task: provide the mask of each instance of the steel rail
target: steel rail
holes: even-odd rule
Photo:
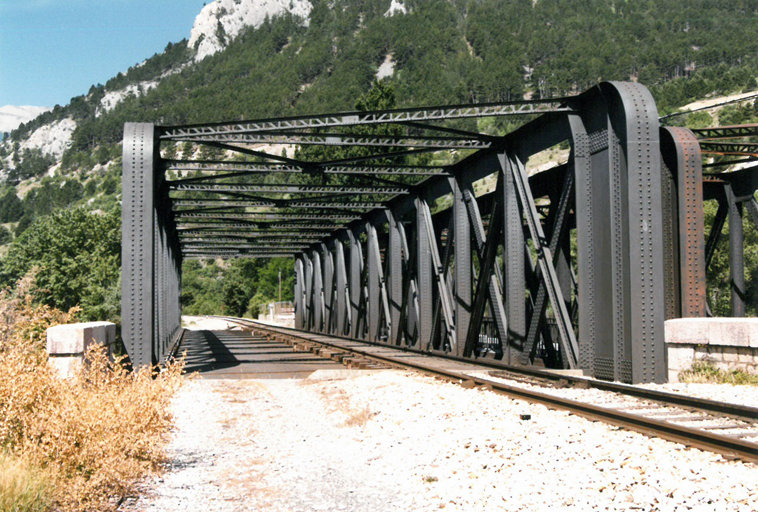
[[[221,317],[231,321],[263,330],[355,353],[367,358],[381,361],[390,365],[407,367],[455,381],[470,380],[476,385],[490,387],[495,391],[531,402],[568,411],[588,418],[601,421],[645,434],[752,462],[758,462],[758,443],[751,443],[734,438],[609,408],[602,407],[510,385],[480,377],[463,374],[416,362],[411,362],[404,358],[399,359],[333,343],[322,339],[332,337],[339,340],[376,346],[405,352],[422,353],[418,351],[410,351],[400,347],[322,334],[308,333],[312,338],[295,329],[265,325],[254,321],[235,318]],[[663,392],[638,388],[632,386],[583,378],[569,378],[531,369],[530,374],[544,378],[574,380],[595,387],[662,403],[723,414],[729,416],[754,420],[758,418],[758,409]],[[465,360],[461,358],[450,358],[475,365],[486,366],[477,361]],[[512,371],[513,367],[502,366],[498,369]]]

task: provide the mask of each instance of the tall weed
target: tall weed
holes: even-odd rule
[[[129,372],[122,358],[111,362],[102,346],[91,347],[85,356],[85,364],[69,379],[62,379],[48,363],[44,345],[44,330],[51,325],[72,320],[76,312],[65,313],[42,306],[35,306],[20,293],[14,295],[0,292],[0,321],[7,320],[0,329],[0,447],[5,449],[9,457],[24,461],[32,471],[43,472],[50,483],[47,491],[54,508],[69,511],[114,509],[120,497],[127,493],[139,478],[156,469],[165,458],[164,447],[172,419],[168,409],[170,399],[182,382],[183,362],[171,364],[159,371],[148,369]]]
[[[49,509],[51,505],[50,497],[51,489],[46,474],[23,459],[6,453],[0,453],[0,512],[43,512]]]

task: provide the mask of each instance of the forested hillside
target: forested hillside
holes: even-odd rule
[[[75,205],[105,213],[118,209],[120,186],[120,144],[124,121],[139,121],[174,124],[287,115],[352,109],[367,94],[381,67],[393,89],[396,107],[556,96],[579,92],[603,80],[636,80],[650,87],[663,114],[708,95],[755,90],[758,73],[758,1],[710,0],[588,0],[581,2],[550,0],[404,0],[405,13],[396,11],[389,15],[390,0],[315,0],[307,21],[288,14],[267,20],[258,28],[244,31],[223,50],[196,63],[186,41],[168,45],[164,52],[59,107],[18,128],[0,147],[0,175],[8,176],[6,185],[0,185],[0,245],[6,244],[53,211]],[[254,283],[244,293],[216,286],[214,299],[196,297],[197,288],[191,283],[184,287],[195,312],[206,312],[223,304],[228,310],[243,311],[254,296],[257,302],[273,298],[261,294]],[[21,147],[34,130],[68,119],[76,121],[69,147],[59,157]],[[229,271],[215,266],[197,268],[194,264],[186,275],[219,283]],[[263,263],[233,264],[236,273],[250,279],[269,268]],[[735,117],[755,119],[752,106],[745,113],[734,107]],[[691,117],[690,122],[710,123],[712,119],[706,114]],[[5,265],[4,284],[19,276]],[[503,132],[508,124],[476,128]],[[53,164],[61,164],[52,177],[44,177]],[[119,101],[103,103],[118,92]],[[198,307],[203,300],[212,306]]]

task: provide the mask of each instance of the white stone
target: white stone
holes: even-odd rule
[[[678,371],[690,368],[695,359],[695,350],[693,346],[683,345],[667,345],[668,361],[668,365],[669,369]]]
[[[684,319],[674,319],[665,321],[665,342],[668,344],[678,343],[691,344],[708,344],[709,340],[709,333],[708,324],[711,319],[705,318],[686,318]]]
[[[107,91],[101,100],[95,116],[98,117],[105,113],[109,112],[125,99],[126,97],[131,96],[138,97],[157,87],[159,81],[146,81],[136,84],[132,84],[123,89],[115,91]]]
[[[709,324],[709,343],[713,345],[734,346],[740,346],[749,347],[749,319],[737,318],[723,318]]]
[[[63,154],[70,146],[73,133],[76,128],[77,124],[72,118],[67,118],[59,121],[44,125],[32,132],[28,139],[20,144],[20,150],[29,149],[38,149],[44,154],[48,154],[60,159]]]
[[[383,63],[379,67],[377,71],[376,77],[379,81],[384,78],[394,76],[394,64],[392,54],[387,54]]]
[[[266,19],[288,12],[303,19],[305,24],[313,5],[307,0],[216,0],[204,7],[196,18],[187,47],[198,49],[194,60],[199,61],[220,51],[246,27],[251,26],[255,28],[259,27]],[[226,42],[219,40],[218,34],[219,24],[222,28]]]
[[[747,347],[758,347],[758,318],[688,318],[668,320],[665,323],[665,343],[676,343]]]
[[[404,4],[398,0],[392,0],[391,4],[389,8],[384,15],[385,17],[389,17],[393,16],[397,14],[406,14],[407,10]]]
[[[735,363],[739,362],[739,357],[736,349],[732,348],[725,348],[721,354],[720,359],[725,362],[730,363]]]
[[[749,322],[749,346],[752,348],[758,348],[758,322]]]
[[[62,355],[82,355],[92,343],[100,343],[106,345],[110,345],[115,341],[116,333],[115,324],[108,322],[91,322],[84,323],[61,325],[48,328],[47,333],[47,351],[51,356]]]

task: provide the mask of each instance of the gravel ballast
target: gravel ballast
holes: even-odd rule
[[[700,451],[506,397],[481,389],[470,389],[408,372],[354,372],[355,378],[320,372],[305,380],[192,380],[178,394],[173,403],[176,425],[169,448],[171,462],[163,475],[142,484],[139,498],[126,500],[121,510],[288,511],[343,510],[347,511],[478,510],[533,511],[537,510],[752,511],[758,509],[758,465],[726,460],[718,455]],[[745,388],[745,394],[755,394],[755,388]]]

